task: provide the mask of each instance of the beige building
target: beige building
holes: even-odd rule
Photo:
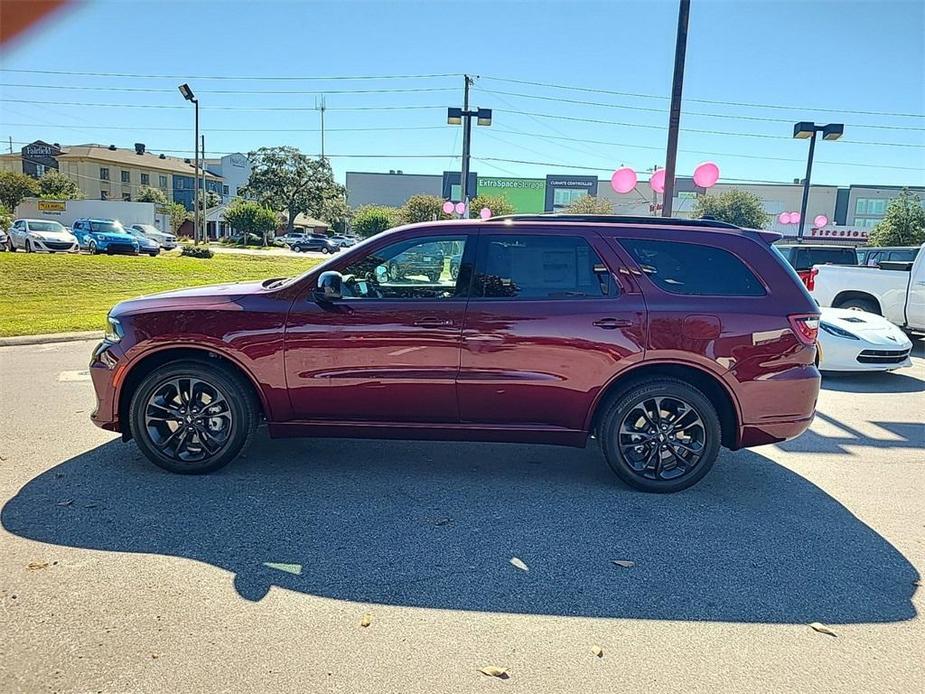
[[[20,153],[0,155],[0,170],[19,171],[38,177],[54,168],[75,182],[87,199],[134,201],[143,187],[157,188],[165,192],[169,200],[182,203],[191,210],[194,193],[195,168],[189,160],[147,152],[143,144],[137,144],[134,150],[94,144],[77,145],[61,147],[39,142],[26,146]],[[206,171],[206,189],[222,195],[222,177]]]

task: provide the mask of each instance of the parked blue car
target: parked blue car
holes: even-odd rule
[[[152,257],[156,257],[160,253],[161,247],[160,243],[148,237],[141,231],[137,229],[133,226],[126,229],[126,232],[133,236],[139,245],[139,252],[147,254]]]
[[[78,219],[72,225],[72,234],[77,237],[80,248],[87,250],[92,254],[102,253],[113,254],[138,254],[140,246],[138,240],[126,231],[118,221],[107,219]]]

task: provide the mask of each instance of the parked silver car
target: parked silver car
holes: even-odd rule
[[[17,219],[9,229],[6,242],[8,250],[13,251],[22,249],[28,252],[43,251],[52,253],[59,252],[78,252],[78,240],[68,229],[58,222],[53,220],[27,219]]]
[[[132,224],[127,231],[137,231],[147,238],[152,240],[158,243],[163,250],[170,250],[177,247],[177,236],[160,230],[155,226],[147,224]]]

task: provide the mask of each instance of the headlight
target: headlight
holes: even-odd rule
[[[857,340],[861,339],[849,332],[832,324],[822,321],[824,322],[820,322],[820,329],[834,336],[853,340]]]
[[[122,338],[124,334],[121,324],[118,319],[111,316],[107,316],[107,323],[105,331],[105,339],[110,342],[115,343],[119,342]]]

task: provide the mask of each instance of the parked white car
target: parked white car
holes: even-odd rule
[[[132,224],[128,230],[133,230],[139,232],[147,238],[156,242],[165,250],[170,250],[177,247],[177,236],[160,230],[155,226],[147,224]]]
[[[890,371],[912,365],[910,357],[912,342],[900,328],[879,315],[853,309],[822,308],[818,336],[817,366],[822,371]]]
[[[8,236],[5,230],[0,227],[0,252],[9,250],[8,245]]]
[[[53,220],[27,219],[16,219],[7,234],[7,248],[11,251],[22,249],[28,252],[43,251],[52,253],[59,252],[78,252],[78,240],[68,229],[58,222]]]
[[[890,269],[888,264],[877,267],[856,267],[829,265],[815,266],[811,282],[811,294],[821,307],[853,308],[880,315],[896,325],[911,331],[925,332],[925,252],[919,252],[910,269]]]

